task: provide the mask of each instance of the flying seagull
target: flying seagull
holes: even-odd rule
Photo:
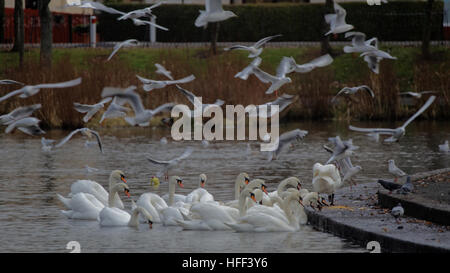
[[[96,140],[100,150],[102,154],[103,152],[103,148],[100,136],[97,132],[88,128],[80,128],[73,131],[63,139],[55,145],[54,146],[55,148],[59,148],[60,147],[70,140],[75,134],[80,133],[88,137],[89,138],[95,137]]]
[[[195,22],[195,26],[198,27],[202,27],[206,28],[208,23],[213,22],[218,22],[226,20],[232,17],[237,17],[237,15],[231,11],[227,11],[223,10],[222,4],[221,0],[205,0],[205,9],[207,10],[200,10],[200,15],[196,18]]]
[[[38,135],[46,133],[39,126],[39,124],[40,120],[36,118],[32,117],[25,117],[27,118],[20,119],[15,121],[8,125],[6,129],[5,128],[5,133],[9,133],[13,131],[16,128],[21,131],[27,134],[35,136]]]
[[[129,124],[133,126],[137,125],[142,126],[148,126],[152,117],[160,112],[170,112],[175,105],[174,103],[167,103],[160,106],[154,109],[145,109],[142,102],[140,96],[133,91],[137,88],[134,86],[130,86],[124,91],[119,88],[105,87],[102,92],[101,97],[117,97],[120,99],[124,99],[131,105],[135,115],[134,117],[126,117],[125,119]]]
[[[344,46],[343,51],[346,53],[352,53],[356,52],[358,53],[362,53],[367,51],[376,50],[379,48],[375,47],[376,46],[378,41],[377,38],[373,38],[366,41],[366,37],[365,33],[352,31],[353,32],[349,32],[345,33],[345,38],[352,37],[352,46]]]
[[[324,16],[326,23],[330,25],[330,30],[324,35],[326,36],[330,34],[337,34],[346,32],[354,28],[354,26],[352,25],[347,24],[345,20],[346,16],[346,11],[340,5],[335,2],[334,3],[334,7],[335,13],[333,14],[327,14]]]
[[[74,107],[78,112],[82,113],[86,113],[86,115],[82,118],[85,123],[89,121],[100,109],[104,107],[104,105],[112,100],[112,98],[108,97],[95,104],[91,105],[86,104],[74,103]]]
[[[139,42],[135,39],[129,39],[122,42],[120,42],[116,44],[115,45],[112,52],[109,56],[107,60],[108,61],[115,55],[120,48],[125,47],[132,46],[136,46],[138,43]]]
[[[166,87],[168,85],[178,84],[187,83],[192,81],[196,78],[195,77],[194,75],[190,75],[181,79],[177,80],[167,80],[163,81],[153,80],[147,79],[136,75],[139,80],[144,84],[143,89],[148,92],[154,89],[158,89]]]
[[[325,164],[328,164],[334,161],[339,161],[337,160],[343,159],[350,156],[354,154],[354,150],[358,149],[358,146],[353,145],[352,139],[350,139],[346,141],[342,141],[340,137],[336,136],[337,137],[327,139],[334,144],[334,147],[332,155],[329,159]]]
[[[324,67],[332,63],[333,59],[330,54],[326,54],[314,59],[307,63],[302,64],[300,65],[296,64],[295,60],[291,57],[290,59],[291,63],[291,69],[296,72],[301,73],[307,73],[318,67]]]
[[[289,57],[283,57],[280,63],[277,68],[276,74],[275,76],[263,71],[258,67],[253,67],[253,72],[260,81],[264,83],[271,83],[271,85],[265,93],[270,94],[279,89],[283,85],[287,83],[291,83],[292,82],[291,78],[287,77],[286,78],[286,74],[292,72],[290,64],[291,62]]]
[[[1,102],[13,96],[19,95],[20,98],[27,98],[36,94],[41,90],[39,89],[59,88],[63,88],[72,87],[80,84],[82,80],[80,79],[82,78],[78,78],[73,80],[64,82],[56,83],[41,84],[35,85],[27,85],[23,87],[22,88],[11,92],[7,94],[2,97],[0,97],[0,102]]]
[[[33,104],[35,105],[25,106],[19,107],[10,112],[10,113],[0,116],[0,125],[8,125],[15,121],[23,118],[28,117],[35,111],[41,108],[41,104]]]
[[[103,123],[104,119],[108,118],[125,117],[127,112],[132,110],[130,108],[122,106],[121,103],[126,103],[126,101],[125,100],[121,100],[116,97],[114,97],[114,98],[110,104],[107,109],[102,115],[100,120],[99,123]]]
[[[394,129],[380,128],[360,128],[350,125],[349,128],[351,130],[368,133],[375,133],[391,135],[391,137],[385,139],[384,141],[387,142],[394,142],[399,141],[399,139],[405,135],[405,130],[408,124],[410,123],[421,114],[432,104],[436,97],[434,96],[430,96],[430,97],[424,105],[400,127]]]
[[[249,75],[253,73],[253,69],[261,64],[262,60],[260,57],[256,57],[250,64],[241,71],[237,73],[234,77],[237,78],[239,78],[243,80],[247,80],[249,76]]]
[[[196,104],[196,99],[197,97],[191,92],[183,88],[182,88],[178,85],[176,85],[176,86],[181,93],[195,106],[197,103]],[[214,103],[210,104],[203,104],[202,102],[202,114],[207,108],[211,107],[215,107],[222,106],[224,103],[224,101],[220,99],[217,99]],[[191,116],[194,116],[194,111],[192,111]],[[197,102],[200,103],[200,101]]]
[[[157,160],[147,156],[147,160],[154,164],[155,164],[162,167],[162,169],[157,175],[158,177],[164,174],[166,178],[167,179],[169,175],[168,172],[172,169],[176,167],[180,162],[188,157],[192,154],[193,150],[190,146],[183,152],[183,154],[173,159],[166,161]]]
[[[163,75],[169,79],[171,80],[175,80],[174,79],[170,71],[169,71],[163,66],[161,64],[155,63],[155,66],[157,69],[155,72],[159,74]]]
[[[282,36],[281,34],[280,34],[272,36],[266,37],[258,41],[252,45],[250,46],[236,45],[226,48],[224,48],[225,51],[236,50],[245,50],[250,52],[251,53],[247,56],[250,58],[254,58],[258,56],[262,53],[263,49],[262,47],[268,42],[273,39]]]
[[[376,97],[375,96],[375,95],[371,88],[366,85],[360,85],[362,86],[350,87],[345,87],[340,90],[333,98],[330,102],[334,102],[336,100],[337,96],[342,95],[340,94],[351,95],[355,94],[360,90],[367,91],[372,98]]]
[[[267,160],[270,161],[275,160],[284,149],[286,147],[290,144],[295,141],[299,141],[305,137],[308,133],[309,132],[305,130],[296,129],[289,131],[282,134],[276,139],[275,146],[273,150],[268,152],[268,156]]]

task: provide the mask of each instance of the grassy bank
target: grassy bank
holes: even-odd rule
[[[106,86],[125,87],[136,84],[146,107],[152,108],[168,101],[190,104],[173,86],[154,90],[149,93],[143,91],[135,74],[152,79],[163,79],[161,75],[155,73],[154,63],[160,63],[170,70],[175,78],[181,78],[191,74],[196,75],[196,80],[182,86],[203,98],[204,103],[214,102],[218,98],[225,100],[227,104],[260,104],[275,99],[275,94],[268,95],[264,94],[269,85],[260,82],[253,74],[247,81],[234,78],[235,74],[246,66],[251,61],[245,52],[222,52],[216,56],[207,56],[207,49],[195,49],[181,48],[159,49],[143,48],[123,49],[109,62],[105,62],[112,49],[55,49],[52,68],[40,68],[38,61],[38,49],[32,49],[26,52],[23,71],[17,67],[17,57],[16,53],[0,52],[0,79],[12,79],[30,84],[65,81],[78,77],[83,77],[82,85],[70,89],[44,90],[28,99],[12,98],[0,104],[0,114],[8,112],[18,106],[41,102],[43,106],[36,115],[47,127],[70,128],[83,126],[82,115],[73,109],[73,102],[92,104],[99,101],[102,88]],[[365,120],[369,119],[386,120],[404,119],[416,111],[426,98],[418,100],[415,105],[407,106],[401,103],[398,92],[411,91],[434,90],[439,91],[437,101],[420,118],[433,119],[446,119],[450,117],[450,49],[437,47],[433,48],[433,58],[429,61],[421,60],[420,49],[415,47],[396,47],[382,48],[398,58],[396,61],[382,60],[379,75],[372,73],[359,55],[345,54],[336,57],[330,66],[313,70],[306,74],[293,73],[289,75],[293,82],[282,87],[278,93],[298,94],[299,98],[287,111],[284,119],[341,119],[349,117],[355,120]],[[277,65],[283,56],[293,56],[299,64],[320,56],[320,49],[316,47],[303,47],[301,48],[266,48],[261,56],[263,61],[260,67],[269,73],[275,74]],[[330,100],[343,86],[354,86],[363,84],[371,86],[376,95],[373,100],[365,93],[354,95],[355,101],[349,105],[344,98],[337,104],[331,104]],[[12,90],[17,86],[0,86],[0,96]],[[106,125],[116,124],[117,121],[108,121]]]

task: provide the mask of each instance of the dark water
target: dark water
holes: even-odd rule
[[[40,138],[27,136],[19,132],[12,134],[0,134],[0,150],[2,154],[0,161],[0,252],[67,252],[66,243],[75,240],[81,243],[81,252],[362,252],[366,250],[332,235],[313,230],[309,225],[296,232],[268,233],[238,233],[230,231],[183,231],[178,227],[170,227],[154,224],[151,231],[144,223],[138,228],[101,228],[96,221],[69,220],[59,212],[64,208],[54,194],[59,193],[66,196],[70,189],[70,185],[78,179],[92,179],[107,187],[109,173],[115,169],[120,169],[126,173],[132,196],[136,200],[141,193],[153,191],[148,182],[159,169],[145,160],[146,155],[161,159],[170,159],[181,154],[188,145],[194,147],[194,153],[176,170],[171,173],[181,176],[184,180],[185,189],[177,188],[177,193],[186,194],[197,187],[199,173],[206,173],[208,177],[207,188],[219,201],[232,200],[235,176],[244,171],[252,178],[263,178],[269,187],[269,191],[275,190],[279,181],[290,176],[300,177],[306,188],[311,188],[312,168],[315,162],[325,163],[330,156],[322,148],[328,137],[340,135],[342,139],[353,138],[354,144],[360,147],[352,161],[364,169],[354,179],[359,183],[371,182],[381,177],[391,178],[387,171],[387,159],[394,159],[399,167],[409,174],[450,166],[450,155],[439,152],[438,145],[450,138],[450,127],[448,122],[423,122],[415,121],[408,126],[406,136],[398,143],[386,144],[372,140],[364,134],[346,130],[348,124],[335,122],[325,123],[290,123],[281,127],[280,133],[297,127],[310,132],[303,141],[274,161],[267,163],[264,156],[257,154],[247,154],[247,141],[228,141],[212,142],[206,147],[195,141],[171,142],[169,128],[129,128],[99,131],[102,136],[105,152],[102,156],[96,146],[85,147],[85,138],[77,136],[59,149],[49,152],[41,151]],[[393,128],[401,124],[383,123],[353,123],[356,126]],[[46,138],[60,139],[69,132],[51,131],[46,134]],[[164,195],[168,189],[167,183],[162,183],[157,192]],[[86,173],[85,165],[99,169],[97,173]],[[163,136],[170,140],[165,146],[159,142]],[[130,209],[130,200],[123,197],[126,207]]]

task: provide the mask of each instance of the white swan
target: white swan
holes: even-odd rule
[[[300,227],[298,219],[294,214],[291,207],[295,201],[298,207],[301,202],[298,190],[297,192],[290,192],[283,201],[283,211],[285,214],[288,222],[282,220],[278,217],[272,215],[266,211],[266,208],[253,212],[249,212],[238,220],[237,223],[225,223],[226,225],[239,232],[269,232],[292,231],[297,231]],[[258,207],[264,207],[263,205]]]
[[[274,203],[271,201],[271,197],[277,197],[275,196],[281,197],[282,193],[286,190],[287,187],[293,187],[297,189],[298,190],[300,190],[301,186],[300,179],[299,179],[295,177],[288,177],[279,183],[276,191],[269,192],[267,195],[263,195],[262,204],[268,206],[270,206]]]
[[[70,210],[61,210],[62,213],[69,218],[74,219],[93,220],[97,220],[97,219],[103,209],[108,208],[99,201],[94,195],[87,193],[80,192],[73,195],[71,199],[65,198],[63,201],[65,205],[71,208]],[[113,185],[110,189],[108,204],[110,207],[114,207],[115,194],[122,189],[129,197],[129,189],[128,185],[122,182]]]
[[[182,188],[184,188],[184,185],[181,178],[177,180],[173,177],[179,177],[177,176],[172,176],[172,180],[169,179],[169,193],[162,196],[162,199],[170,206],[181,201],[181,202],[185,203],[186,199],[186,195],[180,194],[175,194],[176,185],[177,185]]]
[[[193,204],[190,210],[190,217],[198,219],[180,220],[175,221],[184,229],[189,230],[228,230],[231,228],[224,223],[234,223],[239,216],[244,215],[247,208],[246,202],[249,197],[255,201],[254,193],[251,191],[256,187],[262,187],[262,180],[258,179],[255,181],[250,182],[248,187],[247,187],[240,193],[239,200],[239,207],[238,209],[210,202],[206,203],[199,203]]]
[[[249,182],[249,176],[247,173],[243,172],[239,174],[235,180],[234,189],[234,200],[233,200],[226,202],[225,201],[225,205],[236,208],[238,207],[238,201],[240,194],[241,188],[244,188]]]
[[[71,191],[68,198],[63,197],[59,194],[57,194],[58,199],[69,209],[72,209],[71,205],[70,198],[71,197],[78,193],[87,193],[92,195],[105,206],[108,206],[109,195],[107,191],[98,183],[94,181],[88,180],[78,180],[71,185]],[[126,184],[125,176],[123,172],[119,170],[115,170],[111,172],[109,179],[109,189],[113,189],[114,184],[125,182]],[[123,203],[119,196],[117,192],[113,196],[113,206],[123,209],[124,207]]]
[[[99,220],[101,226],[123,226],[138,227],[139,223],[138,219],[139,215],[143,215],[147,219],[150,230],[153,224],[152,217],[145,208],[138,206],[132,200],[133,204],[133,209],[131,215],[127,212],[118,208],[112,207],[106,207],[100,212],[98,220]]]
[[[339,172],[335,165],[331,164],[325,165],[319,163],[315,163],[313,167],[313,181],[312,179],[313,191],[314,191],[320,194],[323,193],[329,195],[329,200],[332,206],[334,203],[334,193],[337,188],[341,187],[343,183],[340,176]]]
[[[152,221],[156,223],[161,223],[162,221],[160,215],[160,211],[168,207],[167,203],[157,194],[148,192],[150,193],[145,193],[140,196],[136,203],[138,207],[139,206],[142,207],[151,215],[153,220]],[[141,222],[146,221],[143,217],[140,217]]]
[[[198,188],[194,190],[186,196],[185,201],[187,203],[206,202],[214,202],[214,198],[212,194],[211,194],[204,188],[206,183],[207,178],[206,174],[202,173],[199,177],[199,186]]]
[[[175,190],[177,183],[181,187],[183,187],[182,179],[177,176],[170,176],[169,182],[168,207],[164,208],[159,211],[160,215],[160,219],[164,226],[169,226],[178,225],[176,220],[184,220],[182,213],[187,215],[190,210],[183,206],[185,205],[184,201],[175,202],[174,196],[175,194]]]

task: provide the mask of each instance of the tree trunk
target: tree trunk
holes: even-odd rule
[[[331,45],[330,47],[329,39],[329,35],[325,36],[324,35],[329,29],[330,28],[329,24],[327,24],[324,18],[325,14],[334,13],[334,1],[332,0],[326,0],[326,2],[323,11],[324,11],[322,15],[322,25],[323,23],[322,30],[323,28],[322,34],[323,36],[321,42],[321,53],[322,55],[329,54],[333,56],[333,51]]]
[[[38,0],[38,7],[40,20],[41,30],[40,53],[40,61],[42,65],[47,66],[51,66],[52,56],[52,15],[48,6],[50,0]]]
[[[431,36],[432,18],[432,12],[433,4],[434,0],[428,0],[425,12],[425,20],[423,32],[422,47],[422,55],[424,59],[430,59],[430,53],[429,48]]]
[[[0,43],[4,43],[4,26],[5,8],[5,0],[0,0]]]
[[[11,51],[18,52],[19,52],[19,64],[21,68],[23,66],[24,44],[24,13],[23,4],[22,0],[15,0],[14,17],[14,43],[13,47]]]
[[[215,22],[213,23],[209,23],[211,26],[210,32],[211,36],[211,50],[214,56],[215,55],[217,54],[217,45],[219,29],[219,22]]]

